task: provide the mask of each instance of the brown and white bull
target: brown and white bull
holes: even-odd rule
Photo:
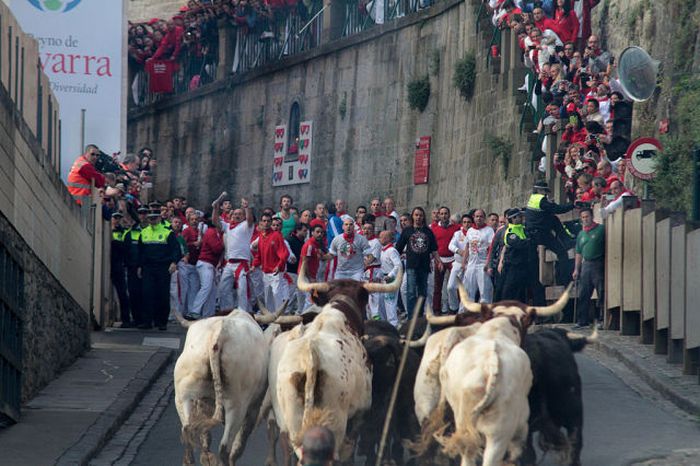
[[[302,263],[298,281],[298,290],[311,293],[316,303],[323,306],[322,310],[311,323],[305,326],[301,335],[286,342],[279,361],[275,381],[277,398],[273,403],[276,418],[282,432],[288,433],[294,452],[300,457],[303,434],[310,426],[321,425],[330,429],[338,440],[335,447],[335,457],[345,461],[351,456],[364,413],[370,408],[372,371],[368,356],[361,340],[366,306],[370,292],[395,292],[402,281],[400,276],[390,285],[358,282],[353,280],[336,280],[326,283],[308,283],[305,279],[305,264]]]
[[[554,305],[545,307],[531,307],[518,302],[508,301],[491,305],[471,303],[460,287],[460,296],[468,314],[463,316],[435,317],[429,314],[428,319],[434,325],[447,325],[457,320],[477,322],[469,326],[451,328],[435,333],[428,341],[415,386],[416,413],[423,427],[422,441],[417,445],[419,452],[424,452],[432,436],[436,437],[450,456],[461,456],[463,465],[473,465],[483,449],[483,466],[501,464],[506,453],[511,461],[517,461],[527,434],[527,422],[529,410],[527,397],[532,381],[529,359],[521,347],[525,333],[536,316],[548,316],[561,312],[568,300],[568,289]],[[444,417],[448,406],[454,418],[454,432],[449,436],[442,435],[451,423]]]
[[[185,449],[183,464],[194,464],[194,447],[200,446],[202,464],[217,464],[216,460],[209,451],[209,431],[217,424],[224,423],[225,427],[219,449],[219,456],[223,464],[234,464],[241,453],[257,417],[257,412],[266,390],[269,346],[274,336],[274,328],[264,334],[259,324],[271,323],[282,313],[284,306],[274,314],[253,317],[245,311],[235,310],[225,317],[213,317],[194,322],[186,322],[178,316],[182,326],[189,327],[183,350],[176,363],[174,371],[175,404],[182,426],[182,439]]]

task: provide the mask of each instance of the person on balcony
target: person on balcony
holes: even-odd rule
[[[100,149],[95,144],[91,144],[85,147],[85,153],[78,157],[73,164],[68,176],[67,183],[68,190],[75,200],[77,204],[82,205],[83,201],[89,201],[91,192],[92,181],[98,189],[105,186],[105,176],[96,169],[95,164],[100,153]]]

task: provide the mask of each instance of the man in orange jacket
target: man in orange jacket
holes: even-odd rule
[[[95,145],[91,144],[86,146],[85,153],[78,157],[75,161],[69,173],[66,185],[70,193],[75,199],[77,204],[82,205],[84,201],[89,201],[91,193],[92,180],[95,183],[95,187],[100,188],[104,187],[105,183],[105,177],[95,167],[95,163],[100,153],[99,148]]]

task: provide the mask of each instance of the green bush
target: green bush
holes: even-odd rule
[[[485,140],[486,145],[495,157],[499,158],[502,162],[504,177],[507,178],[509,165],[514,146],[512,142],[509,142],[502,138],[491,133],[486,133]]]
[[[471,98],[474,92],[476,77],[476,60],[474,52],[468,52],[463,58],[455,63],[455,69],[453,79],[454,86],[459,90],[462,97],[467,100]]]
[[[424,77],[412,80],[408,84],[408,101],[410,108],[423,112],[427,105],[430,95],[430,83],[429,76],[425,75]]]
[[[690,214],[692,199],[693,171],[692,150],[700,141],[700,78],[685,78],[674,88],[674,94],[679,96],[674,112],[675,118],[673,130],[668,136],[662,138],[663,151],[658,157],[656,164],[656,176],[651,184],[658,206]]]

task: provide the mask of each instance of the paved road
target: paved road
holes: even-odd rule
[[[598,361],[584,354],[577,357],[583,382],[585,416],[583,465],[604,466],[628,465],[653,458],[670,456],[673,451],[686,448],[697,448],[700,443],[700,424],[695,420],[679,416],[666,406],[647,399],[633,390],[612,372]],[[132,464],[147,466],[181,464],[182,450],[179,440],[179,421],[173,404],[171,400],[135,454]],[[240,465],[245,466],[259,466],[263,464],[266,452],[266,439],[264,430],[258,429],[252,436]],[[548,457],[540,464],[547,466],[557,464],[554,457]],[[221,428],[214,432],[220,436]]]

